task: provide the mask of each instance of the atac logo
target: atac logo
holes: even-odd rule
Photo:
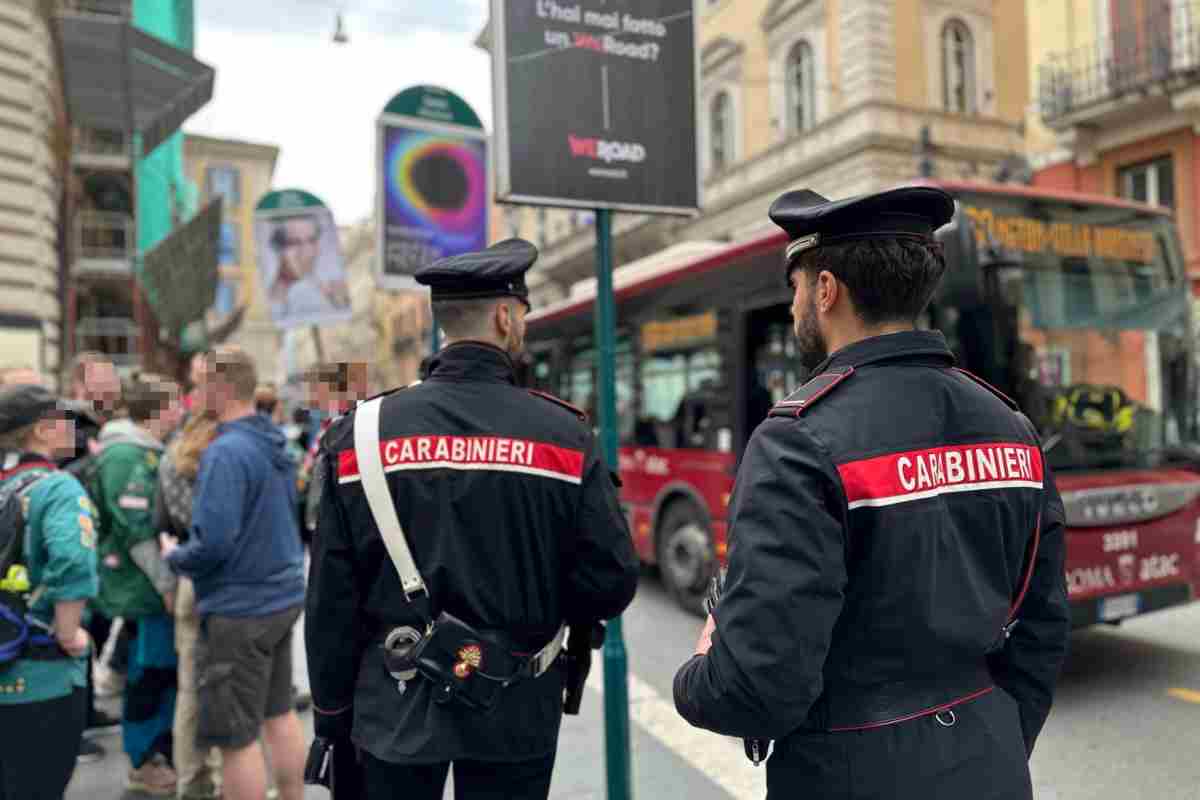
[[[621,454],[619,461],[619,467],[622,472],[641,472],[648,475],[664,477],[670,474],[670,462],[662,456],[648,453],[641,449],[634,451],[631,455]]]

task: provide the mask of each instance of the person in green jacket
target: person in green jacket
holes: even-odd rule
[[[0,590],[31,598],[29,616],[41,630],[52,631],[54,643],[26,650],[21,657],[0,666],[0,729],[5,743],[0,749],[0,799],[60,800],[74,770],[87,714],[85,680],[88,664],[89,638],[80,623],[86,601],[97,593],[94,508],[78,479],[54,466],[55,461],[74,451],[74,429],[70,414],[45,388],[29,384],[0,387],[0,494],[22,505],[19,519],[24,525],[20,564],[26,568],[23,577],[13,570],[0,577]]]
[[[177,581],[160,556],[153,506],[164,437],[178,424],[181,414],[178,385],[165,378],[148,374],[134,375],[126,394],[127,418],[106,423],[99,436],[101,449],[93,494],[100,509],[100,590],[97,605],[110,618],[120,617],[136,622],[136,633],[131,648],[122,719],[123,746],[132,764],[126,780],[128,789],[158,796],[174,796],[177,780],[172,766],[172,730],[177,682],[177,669],[172,612]]]

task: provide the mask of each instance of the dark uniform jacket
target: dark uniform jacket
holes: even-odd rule
[[[778,405],[752,436],[739,471],[731,508],[731,543],[725,592],[714,612],[716,627],[710,652],[683,665],[673,687],[678,711],[691,723],[720,733],[777,740],[768,767],[769,790],[785,795],[801,786],[814,797],[1018,798],[1031,796],[1026,760],[1050,709],[1054,684],[1066,653],[1069,619],[1064,576],[1064,512],[1031,425],[1004,397],[956,368],[941,333],[912,331],[863,340],[837,352],[794,397]],[[997,650],[1011,607],[1020,594],[1036,530],[1038,543],[1034,570],[1010,638]]]
[[[444,610],[478,629],[508,636],[515,652],[534,653],[549,641],[563,621],[593,621],[617,616],[631,601],[636,590],[637,562],[613,480],[581,415],[558,401],[537,396],[515,385],[511,361],[504,352],[483,344],[461,343],[447,347],[435,360],[425,382],[386,396],[380,414],[381,455],[393,499],[415,561],[429,589],[433,616]],[[402,695],[386,670],[379,645],[387,631],[398,625],[417,625],[419,617],[403,595],[396,570],[373,521],[356,469],[352,412],[331,425],[322,442],[329,464],[314,545],[306,618],[307,653],[319,735],[333,736],[347,731],[353,714],[353,741],[379,759],[395,763],[428,763],[459,759],[518,761],[546,755],[554,749],[562,715],[564,667],[506,688],[498,707],[489,713],[432,701],[430,681],[417,676]]]

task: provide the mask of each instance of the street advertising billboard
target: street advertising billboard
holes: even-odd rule
[[[352,316],[347,277],[339,245],[337,228],[331,211],[315,195],[299,190],[283,190],[269,193],[259,203],[255,210],[254,229],[259,284],[274,324],[280,328],[345,322]]]
[[[693,0],[492,0],[493,58],[497,199],[508,202],[610,209],[650,213],[693,214],[699,205],[696,132],[697,59]]]
[[[412,276],[416,269],[437,259],[486,248],[488,241],[489,172],[486,134],[474,111],[460,97],[438,86],[416,86],[399,93],[386,107],[377,125],[377,228],[379,232],[377,283],[384,289],[421,289]]]

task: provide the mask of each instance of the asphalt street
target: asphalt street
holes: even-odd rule
[[[1072,654],[1060,685],[1055,707],[1032,761],[1038,800],[1102,800],[1130,798],[1200,799],[1200,605],[1138,618],[1119,627],[1084,630],[1072,636]],[[624,623],[629,669],[634,795],[642,798],[685,797],[689,800],[721,800],[764,797],[763,771],[745,761],[739,742],[692,729],[673,713],[671,682],[676,668],[692,651],[701,622],[676,607],[653,576],[646,575]],[[552,797],[574,800],[604,798],[603,682],[599,659],[584,700],[583,716],[564,721]],[[118,735],[100,740],[110,751],[106,761],[78,768],[67,800],[133,800],[123,792],[124,763]],[[298,640],[298,684],[307,685]],[[310,788],[305,799],[328,797],[323,791]],[[305,724],[311,732],[311,714],[304,714]]]

